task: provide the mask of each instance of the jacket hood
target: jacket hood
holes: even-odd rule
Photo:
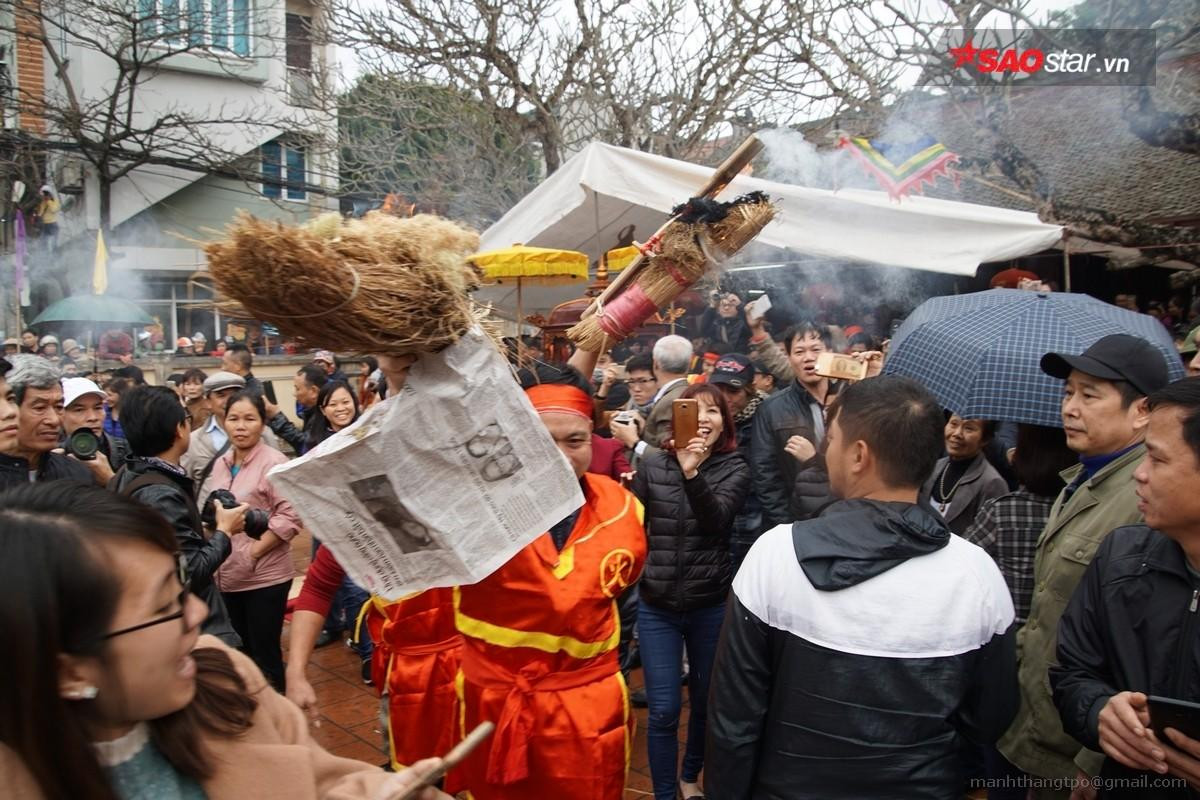
[[[792,538],[796,556],[810,583],[821,591],[835,591],[856,585],[879,575],[911,558],[935,552],[948,544],[951,533],[942,520],[917,504],[856,499],[839,501],[828,506],[817,519],[793,523]]]

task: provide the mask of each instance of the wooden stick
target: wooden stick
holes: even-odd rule
[[[422,776],[420,781],[393,800],[413,800],[420,795],[425,788],[432,786],[445,775],[447,771],[461,763],[475,748],[481,744],[493,733],[495,726],[492,722],[486,721],[481,723],[460,742],[442,757],[440,765]]]
[[[712,176],[696,196],[710,198],[721,192],[762,150],[765,145],[752,133],[739,146],[714,172]],[[620,274],[589,306],[581,316],[581,320],[592,316],[599,311],[600,307],[623,289],[625,285],[634,280],[647,260],[644,254],[640,254]],[[660,235],[676,218],[672,217],[654,235]]]

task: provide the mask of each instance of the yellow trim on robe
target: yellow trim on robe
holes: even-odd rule
[[[632,743],[633,733],[630,729],[630,701],[628,687],[623,673],[618,670],[616,674],[621,691],[623,702],[623,715],[625,766],[625,776],[627,782],[631,763]]]
[[[574,567],[574,548],[592,538],[601,530],[620,521],[629,512],[631,501],[635,506],[635,511],[641,524],[644,512],[641,504],[631,493],[627,493],[624,505],[618,514],[593,526],[589,532],[573,542],[569,543],[559,554],[559,559],[552,569],[552,574],[556,579],[561,580],[571,573]]]
[[[454,587],[453,598],[456,626],[463,635],[470,636],[492,645],[509,648],[527,647],[550,653],[564,652],[574,658],[584,660],[594,658],[612,650],[619,644],[620,634],[619,624],[614,625],[612,634],[603,641],[585,642],[569,636],[507,628],[468,616],[460,610],[461,594],[459,588]]]

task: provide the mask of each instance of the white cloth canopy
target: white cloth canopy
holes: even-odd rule
[[[980,263],[1008,259],[1047,249],[1060,239],[1062,227],[1042,223],[1031,213],[917,196],[894,201],[883,192],[848,189],[830,191],[774,182],[742,175],[718,196],[725,201],[745,192],[761,190],[777,202],[781,212],[756,241],[806,255],[972,276]],[[518,243],[583,251],[593,259],[616,245],[619,231],[633,223],[637,241],[647,240],[667,218],[670,209],[695,194],[713,173],[709,167],[600,143],[590,143],[482,234],[481,250],[489,250]]]

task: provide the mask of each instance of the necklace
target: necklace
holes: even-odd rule
[[[945,480],[951,463],[949,460],[946,466],[943,470],[939,479],[939,488],[943,506],[948,506],[954,494],[965,476],[965,473],[959,477],[951,488],[948,494],[945,485]]]

